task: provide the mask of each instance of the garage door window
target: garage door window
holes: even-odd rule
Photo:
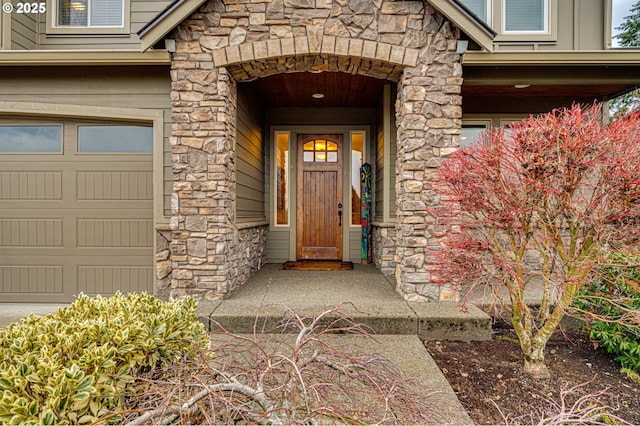
[[[18,126],[0,126],[0,152],[7,153],[62,153],[62,126],[34,126],[20,125]]]
[[[85,153],[151,153],[153,150],[153,128],[145,126],[78,126],[78,152]]]

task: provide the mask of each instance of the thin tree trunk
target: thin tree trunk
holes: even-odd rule
[[[536,379],[545,379],[550,377],[550,373],[545,363],[545,357],[544,353],[546,344],[546,340],[543,344],[535,341],[538,339],[533,339],[529,348],[523,348],[524,356],[524,371]]]

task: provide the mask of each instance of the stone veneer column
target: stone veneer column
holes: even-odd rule
[[[416,301],[455,299],[455,294],[432,283],[429,268],[433,258],[424,250],[439,247],[437,232],[430,226],[434,219],[427,216],[426,207],[438,203],[437,196],[428,189],[430,180],[432,180],[443,159],[454,151],[458,145],[457,136],[460,132],[462,111],[461,102],[462,69],[456,49],[457,34],[453,33],[448,22],[442,22],[442,17],[426,14],[424,24],[429,39],[421,52],[416,67],[405,67],[398,86],[398,97],[396,106],[398,155],[397,159],[396,186],[398,215],[396,228],[397,246],[395,257],[397,289],[406,299]]]
[[[236,248],[237,232],[235,225],[235,112],[237,100],[235,81],[229,77],[225,68],[214,68],[211,54],[200,49],[197,43],[191,43],[173,55],[171,75],[172,125],[172,138],[173,189],[172,202],[173,216],[171,220],[172,238],[170,247],[173,272],[170,296],[179,297],[190,295],[213,299],[220,298],[229,293],[236,282],[232,268]],[[177,41],[182,48],[182,40]]]

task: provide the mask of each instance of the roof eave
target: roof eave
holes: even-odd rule
[[[19,51],[4,51],[0,57],[0,66],[94,66],[117,65],[165,65],[170,63],[170,55],[164,50],[159,50],[146,52],[142,52],[135,50],[39,50],[35,51],[31,50]]]
[[[490,54],[483,52],[466,52],[463,59],[463,65],[472,66],[533,66],[584,65],[602,66],[631,65],[640,65],[640,57],[638,49],[619,50],[610,50],[578,51],[501,51]]]
[[[428,0],[431,5],[465,33],[480,46],[488,52],[493,52],[493,41],[496,34],[494,30],[489,27],[477,17],[471,13],[463,6],[455,0]]]
[[[160,40],[175,28],[178,24],[184,20],[203,4],[207,0],[176,0],[171,3],[153,19],[148,23],[137,33],[141,41],[141,49],[143,52],[151,48]]]

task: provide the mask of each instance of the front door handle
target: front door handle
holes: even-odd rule
[[[342,210],[340,210],[338,211],[339,221],[339,225],[341,228],[342,224],[341,226],[342,216]]]

